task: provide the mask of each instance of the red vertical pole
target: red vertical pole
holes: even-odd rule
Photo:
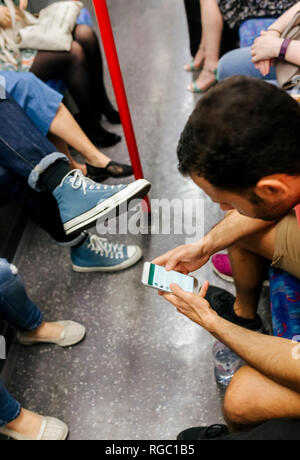
[[[140,179],[144,178],[137,144],[127,98],[124,83],[120,66],[110,19],[108,10],[106,0],[93,0],[95,10],[104,48],[109,69],[114,90],[118,107],[132,165],[134,173],[136,179]],[[150,211],[150,205],[148,197],[145,198],[148,208],[149,213]]]

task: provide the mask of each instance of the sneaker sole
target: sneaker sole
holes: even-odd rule
[[[226,275],[222,273],[217,269],[213,266],[212,266],[214,273],[222,279],[228,282],[233,283],[234,283],[234,280],[232,276],[228,275]],[[265,280],[263,284],[263,286],[268,287],[270,286],[270,284],[269,280]]]
[[[124,270],[131,267],[141,260],[143,256],[143,252],[139,247],[135,255],[129,259],[122,263],[116,266],[112,267],[81,267],[74,264],[72,264],[73,271],[80,273],[99,272],[116,272]]]
[[[117,217],[129,207],[123,209],[120,214],[120,209],[121,205],[127,202],[128,206],[132,200],[144,198],[148,193],[151,187],[151,183],[144,179],[141,179],[129,185],[123,190],[122,190],[90,210],[64,224],[64,229],[67,235],[69,235],[77,231],[89,228],[99,219],[102,221],[106,220],[111,214]]]

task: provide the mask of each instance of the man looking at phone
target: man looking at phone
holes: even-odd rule
[[[300,123],[300,109],[295,101],[276,87],[257,80],[243,77],[234,77],[223,82],[203,96],[190,118],[182,134],[178,147],[179,169],[181,173],[188,176],[228,213],[224,219],[218,224],[199,242],[176,248],[152,262],[186,274],[196,270],[206,264],[212,255],[228,247],[236,289],[236,298],[226,291],[208,286],[205,282],[198,296],[184,291],[175,285],[171,285],[172,293],[160,293],[179,311],[204,328],[238,354],[247,362],[234,376],[225,396],[224,405],[224,415],[231,431],[244,431],[268,420],[283,418],[300,419],[300,362],[293,352],[295,345],[292,341],[260,334],[260,320],[256,313],[262,285],[265,279],[270,262],[300,279],[300,138],[298,134]]]

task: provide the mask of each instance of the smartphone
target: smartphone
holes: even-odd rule
[[[142,280],[143,284],[152,288],[166,292],[171,292],[170,285],[174,283],[180,286],[184,291],[192,293],[196,293],[198,289],[198,281],[194,277],[185,275],[175,271],[166,271],[163,267],[153,264],[147,261],[144,265]]]

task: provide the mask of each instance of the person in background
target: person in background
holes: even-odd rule
[[[202,21],[202,36],[200,46],[194,62],[194,67],[201,71],[198,79],[189,86],[188,90],[192,92],[201,93],[205,92],[216,83],[219,78],[218,65],[220,54],[220,50],[224,23],[226,23],[231,30],[238,30],[239,25],[247,18],[268,17],[278,17],[296,2],[289,0],[285,0],[275,3],[271,0],[264,2],[258,7],[256,1],[249,0],[244,2],[237,2],[236,0],[226,1],[220,0],[218,3],[217,0],[200,0]],[[190,70],[188,65],[185,70]],[[236,60],[237,65],[239,60]]]
[[[235,50],[230,52],[221,58],[218,67],[218,76],[220,81],[235,75],[242,75],[262,79],[276,81],[276,73],[273,65],[275,60],[279,55],[281,47],[283,41],[280,37],[282,33],[294,16],[299,10],[300,6],[300,2],[292,2],[293,5],[289,8],[266,30],[261,32],[261,36],[256,39],[252,47],[247,47]],[[299,52],[298,48],[299,42],[293,40],[289,46],[284,57],[286,61],[299,64]]]
[[[59,151],[67,155],[70,161],[70,165],[71,169],[79,169],[86,175],[97,182],[101,182],[110,177],[118,178],[125,177],[132,175],[133,171],[131,166],[113,161],[93,144],[82,130],[70,112],[62,102],[63,96],[38,79],[35,75],[30,72],[26,72],[0,71],[1,83],[1,87],[5,86],[6,90],[23,109],[28,116],[42,133],[49,138]],[[69,145],[76,150],[84,157],[86,164],[81,164],[74,160],[69,151]]]
[[[62,80],[69,91],[79,109],[78,122],[89,138],[99,147],[108,147],[116,144],[122,140],[119,135],[106,131],[100,124],[101,116],[105,115],[109,122],[116,124],[120,123],[119,113],[113,107],[107,95],[104,83],[102,54],[96,34],[91,27],[83,24],[76,24],[73,33],[74,38],[70,52],[54,51],[40,51],[29,49],[21,50],[20,56],[14,57],[18,60],[16,65],[9,61],[5,53],[1,53],[0,64],[0,70],[27,72],[30,71],[45,82],[49,80]],[[1,0],[0,5],[0,25],[4,30],[10,28],[12,24],[9,10]],[[23,10],[28,4],[24,0],[21,4]],[[20,14],[17,9],[17,21]]]
[[[190,51],[192,58],[191,62],[184,67],[186,71],[200,71],[203,58],[201,41],[202,35],[201,13],[200,6],[200,0],[186,0],[184,1],[188,26],[190,43]],[[221,44],[220,55],[222,56],[237,46],[238,40],[238,30],[234,28],[230,29],[226,23],[224,23]]]

